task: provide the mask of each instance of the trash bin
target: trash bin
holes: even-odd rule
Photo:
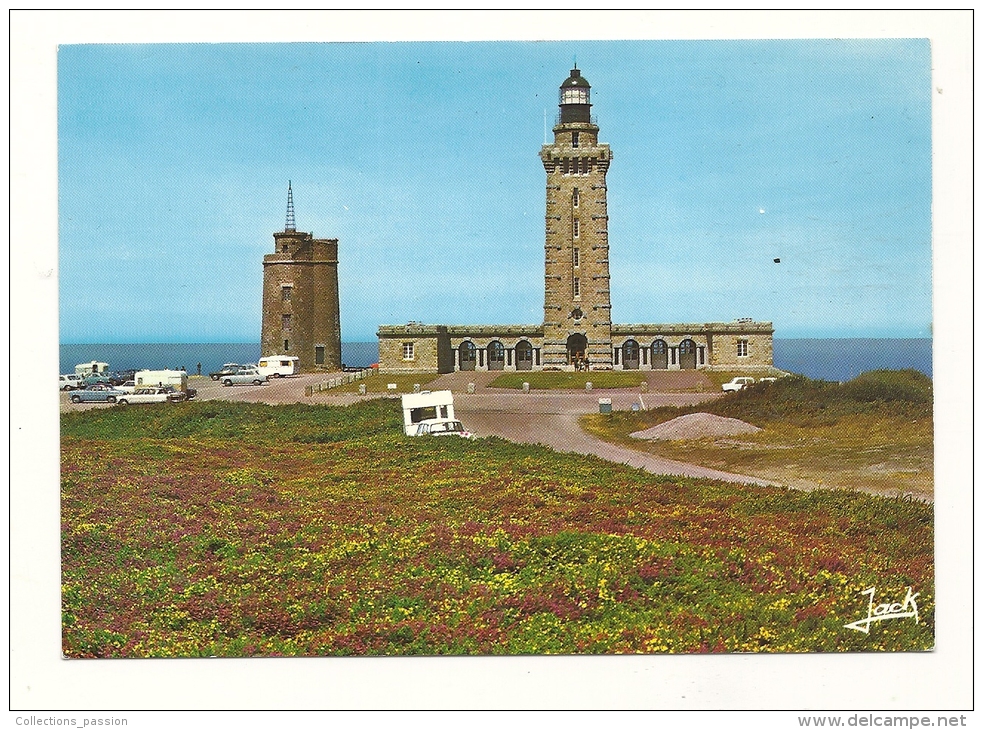
[[[610,414],[612,411],[612,403],[610,398],[598,398],[599,408],[599,413],[604,414]]]

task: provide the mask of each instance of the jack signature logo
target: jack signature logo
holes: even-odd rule
[[[846,628],[869,634],[871,623],[888,620],[913,617],[917,625],[919,617],[916,599],[921,593],[912,593],[912,588],[908,587],[904,600],[900,603],[880,603],[875,608],[874,599],[876,589],[872,587],[862,591],[862,595],[869,595],[867,617],[845,625]]]

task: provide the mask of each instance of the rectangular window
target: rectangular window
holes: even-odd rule
[[[575,131],[572,134],[572,148],[579,148],[579,132]]]
[[[406,361],[410,361],[414,360],[414,342],[404,342],[402,346],[403,360]]]
[[[748,356],[748,340],[744,339],[737,339],[737,357],[744,357]]]
[[[325,361],[325,346],[315,346],[315,364],[323,365]]]
[[[579,277],[573,277],[573,297],[580,297],[581,294],[580,279]]]
[[[284,330],[288,330],[291,328],[292,316],[291,314],[282,314],[282,327]]]
[[[580,252],[579,248],[573,248],[573,266],[576,268],[580,266]]]
[[[574,208],[579,208],[579,198],[580,196],[578,188],[573,188],[573,195],[572,199]]]
[[[578,238],[580,234],[580,228],[579,219],[573,219],[573,237]]]
[[[286,302],[291,301],[292,291],[292,286],[286,285],[282,287],[282,301]]]
[[[284,342],[284,346],[283,348],[285,352],[289,351],[289,340],[285,339]]]

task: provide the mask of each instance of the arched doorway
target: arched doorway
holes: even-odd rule
[[[515,347],[516,365],[516,370],[522,371],[525,370],[532,370],[533,364],[533,348],[531,343],[526,340],[519,341]]]
[[[567,362],[576,366],[577,369],[584,367],[587,361],[587,346],[588,342],[586,336],[578,333],[569,336],[567,342]]]
[[[668,369],[668,347],[665,341],[661,340],[655,340],[652,345],[651,360],[652,358],[652,369]]]
[[[679,346],[679,359],[680,369],[696,369],[696,362],[697,356],[695,343],[691,339],[686,339],[681,342]]]
[[[467,341],[463,341],[458,349],[459,353],[459,369],[462,371],[474,371],[476,368],[476,363],[477,357],[476,348],[473,342]]]
[[[505,364],[505,346],[499,341],[495,340],[490,343],[487,348],[488,364],[488,370],[504,370]]]
[[[623,362],[623,368],[627,370],[635,370],[639,369],[640,363],[640,349],[637,341],[629,338],[624,344],[622,348]]]

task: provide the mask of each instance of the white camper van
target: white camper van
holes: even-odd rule
[[[450,390],[406,394],[402,396],[402,403],[405,433],[409,436],[432,435],[454,435],[466,438],[473,438],[472,434],[464,429],[463,425],[454,417],[453,398]]]
[[[91,362],[78,364],[75,367],[75,374],[83,378],[89,375],[94,375],[104,374],[109,372],[109,367],[108,363],[92,361]]]
[[[196,394],[196,390],[188,387],[188,376],[186,370],[142,370],[136,372],[134,378],[134,388],[163,387],[171,386],[176,390],[184,393],[187,399],[193,398]]]
[[[292,356],[271,355],[266,357],[261,358],[258,362],[257,369],[261,376],[275,378],[289,376],[295,374],[296,364],[298,357]]]

